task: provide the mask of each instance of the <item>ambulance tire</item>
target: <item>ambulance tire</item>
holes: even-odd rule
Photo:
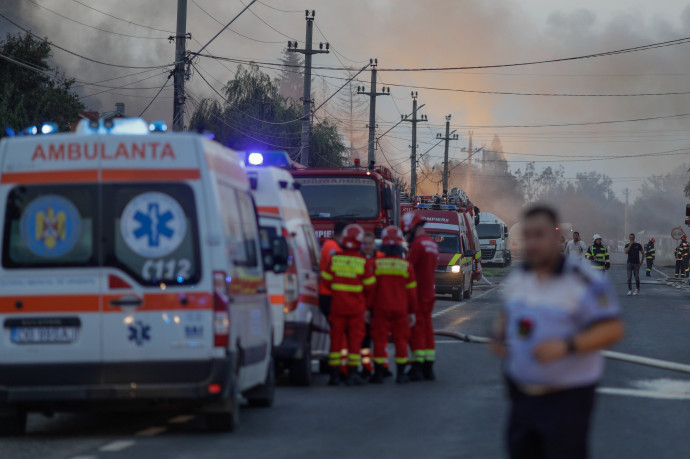
[[[464,295],[464,299],[471,299],[473,291],[473,280],[471,280],[469,289],[465,291],[464,292],[463,297]]]
[[[229,400],[222,401],[222,411],[211,411],[204,413],[204,417],[207,430],[214,432],[233,432],[238,429],[240,422],[240,399],[237,390],[233,388],[232,393]]]
[[[310,338],[308,338],[302,353],[302,358],[293,360],[290,362],[289,371],[289,380],[291,385],[298,386],[310,386],[312,381],[311,363],[312,361]]]
[[[0,413],[0,437],[9,436],[19,436],[25,434],[27,421],[27,413],[24,411],[16,411],[9,413]]]
[[[275,364],[272,357],[269,362],[266,378],[264,384],[258,386],[248,391],[245,395],[249,405],[253,407],[271,407],[274,403],[276,380]]]

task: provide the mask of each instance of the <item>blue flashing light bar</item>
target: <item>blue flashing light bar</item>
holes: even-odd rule
[[[152,132],[167,132],[168,128],[167,124],[163,121],[154,121],[149,124],[149,131]]]
[[[420,209],[435,210],[450,210],[457,211],[457,206],[453,205],[430,204],[429,204],[417,204],[416,208]]]
[[[272,166],[282,168],[290,168],[291,164],[292,164],[289,156],[287,152],[281,151],[254,151],[246,153],[245,163],[250,166]]]
[[[45,135],[56,133],[58,130],[58,125],[55,123],[46,123],[41,126],[41,133]]]

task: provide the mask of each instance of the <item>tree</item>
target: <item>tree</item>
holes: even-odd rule
[[[41,41],[28,34],[8,34],[4,41],[0,41],[0,54],[26,65],[22,65],[6,60],[0,60],[0,126],[6,126],[18,131],[29,126],[51,121],[58,124],[59,129],[65,131],[70,129],[70,123],[77,119],[79,112],[84,106],[72,89],[75,80],[66,78],[56,67],[52,67],[48,62],[51,56],[50,44],[46,40]],[[6,134],[2,131],[0,137]]]
[[[283,97],[291,99],[295,102],[299,102],[303,95],[303,87],[304,81],[300,67],[303,66],[303,60],[300,53],[294,52],[289,52],[286,47],[280,60],[283,66],[278,82],[279,92]]]
[[[559,193],[563,190],[564,184],[564,170],[562,166],[556,169],[552,168],[551,166],[547,167],[538,173],[534,162],[528,162],[523,172],[519,168],[515,174],[521,186],[526,203],[531,203],[542,200]]]
[[[287,151],[294,160],[299,155],[301,140],[301,106],[293,100],[282,96],[278,87],[279,81],[273,81],[255,65],[251,65],[247,68],[239,65],[234,79],[229,81],[222,90],[224,101],[209,99],[201,101],[191,118],[190,129],[202,131],[206,130],[214,133],[218,141],[236,150],[262,149]],[[310,166],[342,166],[345,147],[335,125],[328,121],[323,121],[313,126],[311,144]]]

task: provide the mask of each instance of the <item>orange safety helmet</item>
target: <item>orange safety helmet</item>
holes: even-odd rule
[[[361,247],[364,237],[365,232],[361,226],[357,224],[351,224],[347,225],[343,231],[343,236],[341,244],[343,248],[350,250],[357,250]]]
[[[383,230],[382,235],[382,246],[401,246],[404,244],[405,240],[401,229],[395,226],[388,226]]]
[[[409,212],[404,214],[402,220],[402,230],[406,233],[412,232],[417,226],[426,222],[426,220],[421,217],[418,213],[414,212]]]

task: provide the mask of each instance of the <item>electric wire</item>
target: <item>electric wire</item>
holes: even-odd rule
[[[177,32],[168,30],[162,29],[157,28],[141,24],[121,18],[108,13],[93,7],[84,3],[79,0],[71,0],[87,8],[112,18],[129,24],[148,29],[168,33],[174,34]]]
[[[173,73],[171,72],[168,76],[166,80],[160,88],[156,95],[152,98],[148,104],[142,111],[139,115],[140,119],[148,109],[154,102],[158,97],[169,82],[170,78],[172,77]]]
[[[229,31],[237,35],[250,40],[253,41],[265,44],[275,44],[284,43],[281,41],[267,41],[254,38],[241,33],[233,29],[228,28]],[[192,0],[192,3],[203,12],[203,13],[216,22],[221,25],[224,25],[224,23],[220,21],[214,16],[201,6],[196,0]]]

